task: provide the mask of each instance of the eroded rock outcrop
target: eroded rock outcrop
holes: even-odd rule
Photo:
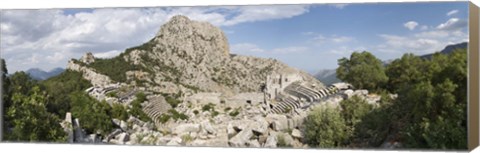
[[[112,83],[112,80],[107,76],[103,74],[98,73],[92,68],[87,67],[82,65],[74,60],[70,60],[68,63],[67,68],[67,70],[71,70],[80,72],[83,74],[83,78],[89,81],[95,86],[104,86]],[[92,56],[94,55],[89,55],[88,54],[83,57],[88,56]],[[83,61],[89,62],[89,60],[85,60]],[[84,59],[86,58],[81,58]]]

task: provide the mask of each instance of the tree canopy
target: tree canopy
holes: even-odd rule
[[[382,61],[378,59],[373,55],[366,51],[361,52],[356,52],[352,53],[349,59],[343,58],[338,60],[338,64],[339,66],[336,71],[337,76],[340,80],[345,81],[352,84],[354,87],[362,89],[376,90],[387,82],[388,78],[385,73]]]
[[[339,60],[339,67],[336,72],[339,78],[352,84],[358,88],[372,89],[370,93],[381,95],[381,99],[377,106],[371,106],[365,103],[361,98],[355,97],[341,101],[338,110],[315,110],[307,117],[306,130],[306,141],[312,146],[339,147],[343,146],[368,148],[379,147],[387,140],[399,141],[404,148],[430,149],[467,149],[467,143],[467,54],[466,49],[458,49],[450,54],[434,53],[431,58],[425,59],[408,53],[384,66],[381,62],[368,52],[352,53],[350,59],[343,58]],[[330,136],[331,133],[339,133],[339,136]],[[398,98],[391,98],[391,94],[395,94]],[[316,127],[323,130],[318,130],[312,127]]]

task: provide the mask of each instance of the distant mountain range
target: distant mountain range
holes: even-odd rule
[[[466,42],[462,42],[464,43],[455,44],[446,46],[443,50],[440,51],[440,53],[445,54],[449,54],[453,52],[457,49],[461,49],[466,48],[468,47],[468,43]],[[434,53],[430,54],[428,54],[420,56],[421,58],[425,58],[430,59],[431,57]]]
[[[45,80],[49,78],[57,75],[65,71],[65,69],[61,68],[55,68],[49,71],[45,71],[38,68],[31,68],[26,71],[26,73],[30,75],[33,79],[38,80]]]
[[[314,74],[314,77],[321,81],[323,83],[328,85],[331,84],[338,82],[340,82],[340,81],[336,76],[336,69],[323,69],[325,70],[321,70]]]
[[[321,70],[314,74],[314,77],[318,79],[320,81],[325,84],[331,84],[336,82],[340,82],[340,81],[336,76],[336,69],[323,69],[325,70]],[[440,51],[440,53],[445,54],[449,54],[453,52],[457,49],[460,49],[467,48],[468,44],[467,42],[462,42],[464,43],[455,44],[446,46],[443,50]],[[421,55],[420,58],[430,59],[434,53],[431,54]],[[386,60],[382,62],[384,63],[382,64],[387,65],[393,61],[395,60],[391,59],[390,60]]]

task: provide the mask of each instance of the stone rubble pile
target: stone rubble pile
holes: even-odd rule
[[[159,123],[145,122],[131,116],[127,121],[116,119],[111,120],[118,127],[104,138],[101,138],[95,134],[87,135],[82,131],[78,119],[71,120],[72,116],[68,113],[64,124],[66,131],[75,134],[70,135],[69,140],[80,143],[93,143],[126,144],[159,145],[176,146],[201,146],[224,147],[265,147],[269,148],[280,147],[308,148],[304,141],[303,122],[308,113],[309,109],[305,110],[299,109],[299,113],[295,114],[264,114],[259,106],[244,105],[237,116],[228,115],[235,110],[223,111],[226,107],[221,105],[216,106],[213,108],[221,113],[213,117],[211,111],[200,111],[202,104],[197,105],[193,104],[186,110],[186,103],[182,103],[177,108],[179,112],[184,112],[189,116],[189,120],[170,120],[165,123]],[[339,102],[354,95],[371,100],[370,103],[376,103],[379,98],[368,94],[366,90],[347,90],[336,95],[328,97],[325,101],[315,105],[329,105],[338,106]],[[199,114],[194,114],[191,110],[200,110]],[[67,127],[70,120],[72,127]]]

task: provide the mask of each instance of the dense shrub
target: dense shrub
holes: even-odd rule
[[[168,103],[173,107],[171,108],[176,108],[178,105],[179,103],[180,105],[181,101],[175,98],[170,96],[166,96],[165,98],[167,102]]]
[[[134,116],[138,117],[140,120],[145,121],[152,121],[152,119],[146,114],[145,113],[142,108],[142,103],[147,100],[146,95],[142,92],[136,94],[136,98],[133,102],[132,100],[131,107],[129,113]]]
[[[313,147],[330,148],[337,147],[341,147],[345,145],[345,141],[350,137],[351,133],[348,132],[347,126],[339,110],[335,108],[325,107],[317,107],[312,110],[308,115],[305,120],[304,124],[305,128],[305,135],[306,143]]]
[[[109,133],[114,128],[113,124],[111,120],[111,113],[110,115],[111,108],[109,104],[104,101],[100,102],[92,98],[83,92],[75,92],[70,95],[72,104],[72,108],[71,110],[74,117],[79,119],[81,127],[85,129],[89,133],[96,133],[97,131],[105,135]]]
[[[127,110],[123,105],[119,104],[116,104],[116,103],[112,105],[111,114],[112,118],[116,118],[122,120],[127,120],[129,116]]]

